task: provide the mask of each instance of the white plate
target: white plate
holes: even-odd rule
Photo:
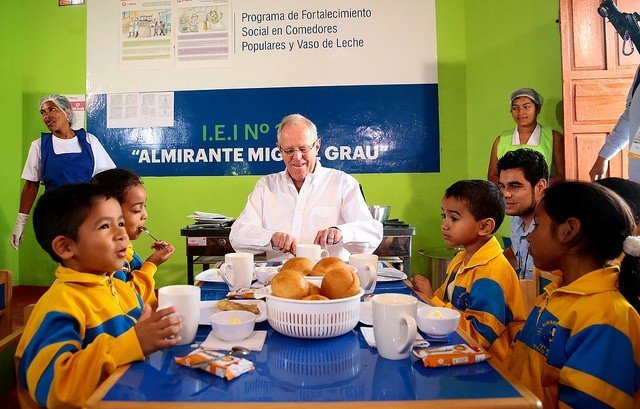
[[[211,268],[196,275],[195,280],[198,281],[207,282],[220,283],[224,283],[224,281],[220,274],[220,268]],[[254,270],[252,281],[256,281],[256,274]]]
[[[407,275],[401,271],[392,267],[379,267],[378,274],[382,273],[383,275],[378,275],[377,280],[379,282],[387,282],[403,280],[407,278]]]
[[[366,325],[372,325],[372,301],[364,301],[360,303],[360,308],[359,323]],[[417,309],[429,306],[423,302],[418,301],[417,305]]]
[[[218,300],[213,301],[200,301],[200,316],[199,325],[211,325],[210,320],[211,315],[220,311],[217,308]],[[232,300],[236,302],[243,304],[257,304],[260,314],[256,318],[256,322],[264,322],[267,318],[267,314],[266,303],[261,300]]]
[[[200,223],[206,223],[217,224],[215,223],[222,224],[236,220],[232,217],[223,216],[217,215],[219,216],[210,216],[194,214],[195,215],[188,215],[187,217],[192,219]]]
[[[210,268],[210,269],[203,271],[200,273],[196,275],[195,280],[197,281],[210,282],[214,282],[223,283],[224,281],[221,276],[220,274],[220,270],[217,268]]]

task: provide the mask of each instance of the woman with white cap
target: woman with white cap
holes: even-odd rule
[[[89,182],[93,175],[108,169],[115,168],[114,163],[96,137],[83,129],[73,130],[71,126],[74,116],[71,104],[66,97],[59,95],[47,95],[40,100],[39,107],[43,122],[50,132],[41,134],[39,139],[34,140],[31,144],[25,165],[21,176],[25,181],[21,194],[19,212],[10,240],[11,245],[17,250],[23,239],[23,230],[28,220],[30,211],[37,196],[40,184],[44,185],[46,190],[63,184]]]
[[[497,161],[507,152],[526,147],[538,151],[543,155],[551,173],[550,184],[564,179],[564,147],[562,134],[538,123],[537,120],[544,98],[531,88],[519,88],[512,93],[510,99],[512,116],[517,125],[515,129],[505,131],[495,139],[492,148],[488,172],[488,180],[497,184],[499,179]]]

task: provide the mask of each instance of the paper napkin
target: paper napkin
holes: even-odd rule
[[[224,341],[220,339],[211,331],[205,341],[200,344],[200,347],[204,347],[210,349],[227,351],[228,350],[235,346],[241,346],[254,351],[261,351],[266,338],[267,332],[263,330],[253,331],[253,332],[248,338],[238,341]]]
[[[368,345],[373,348],[376,348],[375,339],[374,334],[373,327],[359,327]],[[421,334],[417,333],[414,343],[414,348],[418,347],[423,348],[429,346],[429,343],[423,338]]]

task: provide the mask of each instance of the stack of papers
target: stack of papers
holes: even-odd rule
[[[235,219],[232,217],[227,216],[215,213],[210,213],[206,212],[196,211],[194,214],[186,216],[193,219],[198,223],[202,224],[223,225],[234,221]]]

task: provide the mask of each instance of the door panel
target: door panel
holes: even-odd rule
[[[562,48],[563,82],[564,131],[565,141],[565,171],[568,179],[576,179],[589,180],[589,172],[606,137],[615,124],[624,107],[626,96],[637,66],[640,61],[640,55],[637,50],[630,56],[624,56],[621,49],[622,41],[611,24],[596,14],[601,0],[560,0],[560,23]],[[627,177],[627,160],[626,149],[610,161],[609,176]],[[622,12],[640,11],[640,0],[618,0],[618,6]]]
[[[599,0],[592,0],[586,1],[574,0],[569,3],[586,3],[577,7],[571,7],[571,20],[574,28],[572,41],[573,47],[573,70],[588,69],[606,69],[605,45],[598,40],[604,37],[604,27],[601,23],[602,18],[598,14],[594,12],[599,4]]]
[[[626,80],[609,79],[595,80],[574,80],[574,89],[575,101],[574,108],[575,112],[574,125],[582,125],[605,122],[606,123],[616,122],[621,112],[624,110],[626,97],[630,86],[630,82]]]

